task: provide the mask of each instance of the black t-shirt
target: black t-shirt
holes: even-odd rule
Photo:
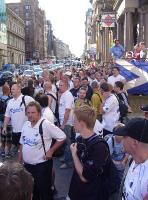
[[[89,100],[91,100],[92,94],[93,96],[93,91],[91,87],[91,86],[88,85],[88,88],[86,94],[86,98]]]
[[[93,137],[97,137],[94,135],[89,138],[85,139],[81,138],[80,136],[77,140],[77,147],[78,149],[77,154],[83,166],[83,176],[88,182],[86,183],[82,182],[77,173],[75,169],[74,170],[71,182],[69,191],[69,195],[71,200],[105,200],[103,195],[102,188],[102,174],[104,178],[106,176],[105,175],[108,163],[107,160],[111,158],[110,157],[108,147],[104,142],[100,142],[93,145],[89,147],[89,144]]]
[[[128,101],[128,97],[126,93],[124,92],[117,94],[118,98],[123,101],[126,106],[128,107],[128,103],[129,105]]]
[[[75,99],[78,97],[78,92],[80,88],[74,89],[76,88],[72,88],[70,91]]]

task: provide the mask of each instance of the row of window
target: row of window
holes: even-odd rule
[[[15,33],[21,35],[23,38],[25,35],[25,31],[23,26],[20,26],[20,24],[18,24],[16,20],[8,19],[7,24],[8,28]]]
[[[28,10],[32,9],[31,8],[31,6],[29,5],[25,5],[25,9]]]
[[[14,35],[10,33],[8,33],[7,41],[8,39],[7,43],[8,41],[8,45],[12,46],[20,50],[25,51],[25,41],[21,39],[18,37],[17,37]]]
[[[20,64],[24,63],[25,54],[20,54],[20,52],[8,50],[7,54],[8,56],[8,61],[7,59],[8,63],[10,63]]]

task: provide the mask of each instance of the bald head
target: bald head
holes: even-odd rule
[[[64,80],[61,80],[59,85],[59,89],[61,93],[64,93],[67,89],[68,91],[68,82]]]
[[[20,96],[21,94],[21,86],[18,84],[13,84],[11,88],[11,92],[13,97],[16,98]]]

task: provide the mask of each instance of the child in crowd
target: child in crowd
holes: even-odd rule
[[[122,136],[112,135],[113,136],[108,136],[108,138],[107,142],[109,146],[111,156],[114,163],[118,171],[120,179],[121,180],[122,178],[126,163],[128,159],[128,155],[125,150],[122,142],[123,138]],[[120,123],[114,128],[113,134],[115,132],[117,128],[124,126],[124,124]]]

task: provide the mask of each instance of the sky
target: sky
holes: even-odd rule
[[[53,26],[53,31],[56,37],[58,38],[69,45],[70,47],[71,52],[77,56],[81,56],[83,52],[84,48],[85,38],[85,15],[87,10],[90,6],[89,0],[39,0],[39,4],[42,9],[45,10],[47,19],[50,20]],[[6,0],[6,3],[13,2],[19,2],[19,0]]]

